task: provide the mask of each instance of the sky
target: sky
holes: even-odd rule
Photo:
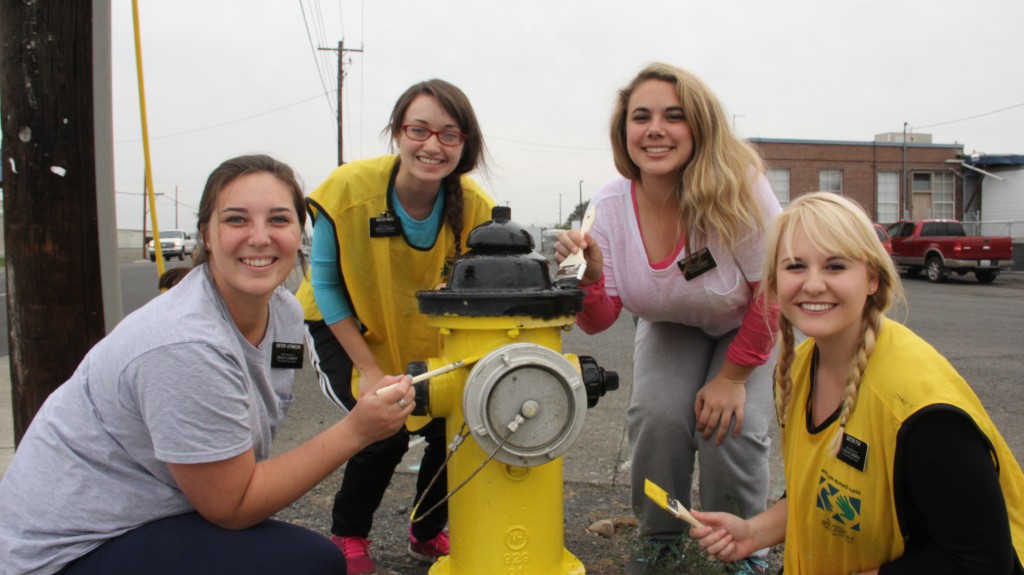
[[[144,86],[159,227],[195,228],[195,214],[207,175],[224,159],[246,153],[267,153],[293,166],[309,193],[336,167],[338,151],[337,94],[338,42],[344,41],[343,137],[346,162],[388,153],[388,140],[380,136],[396,99],[409,85],[436,76],[461,87],[474,105],[489,153],[488,170],[473,175],[499,204],[511,206],[513,220],[523,225],[554,226],[603,183],[615,177],[607,128],[616,94],[644,65],[658,60],[687,69],[704,80],[723,103],[738,135],[749,138],[869,141],[878,133],[908,131],[932,134],[934,143],[961,143],[966,153],[1024,154],[1023,2],[1019,0],[848,0],[841,2],[814,0],[628,0],[432,0],[138,0]],[[144,161],[131,1],[112,0],[112,60],[117,227],[141,230]]]

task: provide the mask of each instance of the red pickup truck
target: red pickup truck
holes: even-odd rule
[[[1012,263],[1012,240],[1008,237],[980,236],[967,236],[960,221],[952,220],[922,220],[918,221],[901,221],[889,226],[888,231],[891,240],[893,261],[909,275],[915,275],[925,268],[929,281],[943,282],[951,271],[961,275],[973,272],[980,283],[992,283],[1001,270],[1009,269]]]

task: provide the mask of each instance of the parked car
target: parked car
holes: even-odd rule
[[[186,255],[191,256],[194,251],[196,243],[195,235],[183,230],[162,230],[160,234],[161,251],[164,259],[168,260],[175,256],[180,260],[184,260]],[[148,254],[150,261],[155,261],[156,257],[156,251],[154,242],[151,238],[147,245],[148,249]]]
[[[876,233],[886,252],[891,256],[893,252],[890,238],[884,226],[880,224],[876,223],[873,226]]]
[[[962,275],[972,272],[980,283],[992,283],[1001,270],[1009,269],[1013,262],[1011,237],[967,236],[961,222],[954,220],[937,220],[899,221],[887,229],[891,241],[893,262],[909,275],[915,275],[924,269],[930,282],[942,282],[952,272]]]

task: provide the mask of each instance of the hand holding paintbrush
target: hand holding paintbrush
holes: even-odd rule
[[[559,242],[556,246],[556,259],[560,262],[554,280],[556,287],[566,289],[576,288],[580,285],[587,285],[600,279],[603,267],[603,261],[601,251],[596,242],[589,242],[587,236],[596,218],[596,209],[591,203],[584,216],[577,234],[573,230],[559,233]],[[583,281],[586,276],[587,281]]]
[[[661,507],[694,527],[703,527],[703,524],[699,521],[677,500],[669,496],[666,491],[648,479],[645,479],[645,494]]]

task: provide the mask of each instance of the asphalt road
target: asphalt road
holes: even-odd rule
[[[125,316],[138,308],[160,293],[157,287],[158,276],[156,264],[141,260],[137,262],[119,264],[123,312]],[[9,356],[9,342],[7,332],[7,307],[8,303],[7,293],[6,268],[0,266],[0,322],[5,326],[4,335],[0,340],[0,356]],[[165,263],[165,269],[183,265],[189,265],[189,262],[170,261]]]
[[[591,337],[574,328],[563,337],[562,352],[593,356],[602,367],[618,372],[622,387],[601,399],[595,408],[588,410],[580,437],[564,458],[564,528],[566,548],[583,562],[589,575],[621,574],[623,563],[639,546],[635,527],[630,526],[628,463],[626,456],[625,412],[631,390],[633,325],[630,317],[622,316],[611,329]],[[992,285],[979,285],[973,278],[953,279],[944,284],[932,284],[921,278],[908,278],[905,283],[908,305],[895,311],[894,317],[907,323],[948,358],[979,394],[1019,461],[1024,461],[1024,407],[1020,356],[1024,341],[1024,274],[1002,276]],[[416,471],[423,446],[414,441],[386,494],[370,536],[381,573],[426,575],[429,569],[405,557],[404,546]],[[274,447],[278,452],[294,446],[335,422],[339,414],[321,396],[310,370],[304,369],[295,383],[296,401]],[[338,471],[294,505],[280,513],[280,517],[328,534],[331,504],[342,474]],[[593,522],[608,519],[617,525],[614,536],[607,539],[586,531]],[[696,564],[686,568],[688,573],[726,573],[719,566],[701,563],[700,553],[689,554]],[[780,457],[773,455],[772,499],[779,497],[783,490]],[[776,549],[769,557],[778,566],[780,558]]]
[[[972,277],[954,278],[943,284],[931,284],[922,277],[905,279],[908,305],[891,314],[917,332],[946,356],[974,388],[1011,446],[1018,461],[1024,461],[1024,411],[1021,351],[1024,346],[1024,274],[1004,274],[991,285],[979,285]],[[625,412],[631,388],[633,324],[629,317],[623,316],[611,329],[592,337],[574,329],[564,335],[562,352],[593,356],[603,368],[619,373],[621,387],[602,398],[596,407],[587,411],[582,433],[564,458],[564,507],[565,546],[583,562],[589,575],[621,573],[622,562],[637,549],[636,529],[627,523],[631,515],[628,500],[628,462],[625,456]],[[414,442],[387,492],[370,537],[383,574],[426,575],[429,569],[405,557],[404,548],[416,470],[422,446]],[[340,413],[320,395],[312,370],[307,366],[297,376],[295,387],[296,400],[275,444],[275,453],[290,449],[336,421]],[[325,533],[329,532],[331,503],[341,475],[338,471],[278,516]],[[155,265],[147,261],[120,265],[125,315],[157,295]],[[617,523],[614,537],[606,539],[587,531],[587,526],[604,518]],[[780,460],[774,455],[772,496],[782,493]],[[0,316],[6,326],[6,294],[1,295]],[[7,355],[7,337],[0,340],[0,355]],[[722,573],[704,566],[687,572]],[[4,273],[0,270],[1,285],[7,285]]]
[[[1007,422],[1023,414],[1024,404],[1018,397],[1024,382],[1021,366],[1021,352],[1024,348],[1024,273],[1004,273],[991,285],[981,285],[970,276],[955,277],[942,284],[931,284],[921,276],[904,280],[908,303],[907,308],[891,314],[916,331],[944,354],[974,387],[990,411],[999,416],[1005,414]],[[631,326],[627,322],[596,337],[581,336],[577,329],[569,333],[565,345],[566,350],[595,356],[601,364],[627,377],[632,373]],[[155,263],[142,261],[119,264],[124,315],[136,309],[157,295]],[[7,327],[6,270],[0,267],[0,322]],[[8,337],[0,337],[0,356],[8,355]],[[1018,459],[1024,460],[1024,445],[1013,445]],[[167,262],[168,266],[184,265],[180,262]],[[1018,435],[1024,444],[1024,427]]]

